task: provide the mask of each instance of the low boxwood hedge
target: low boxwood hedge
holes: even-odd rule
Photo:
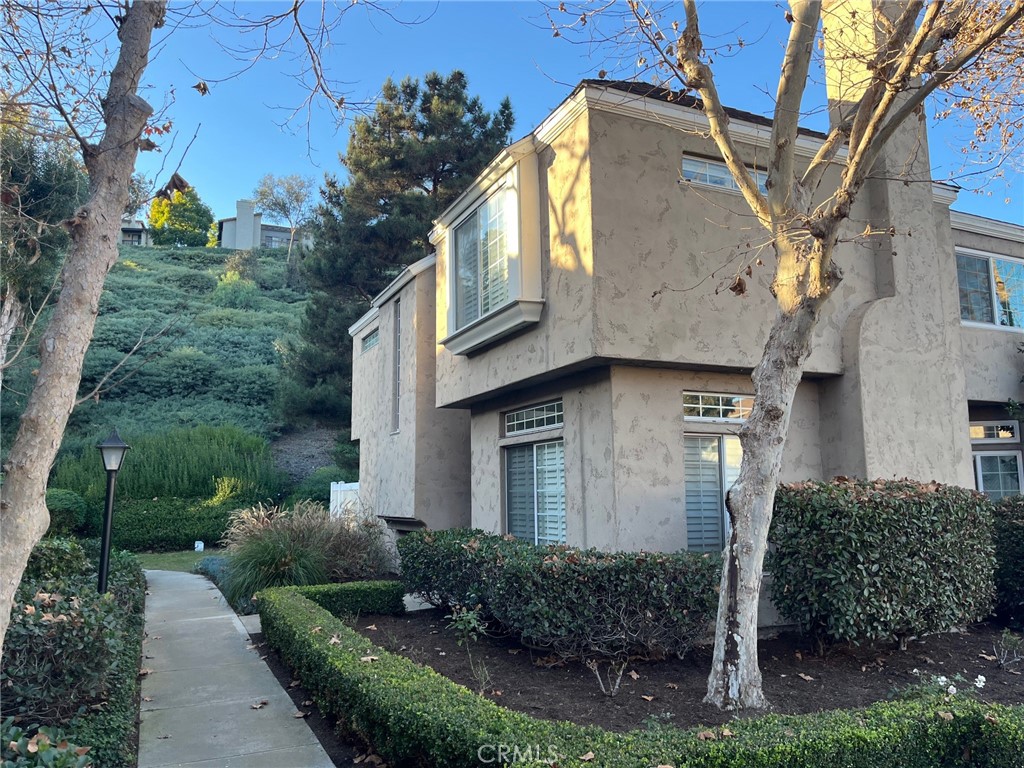
[[[322,711],[338,719],[341,729],[370,743],[390,764],[414,766],[528,765],[597,766],[612,768],[671,765],[675,768],[931,768],[941,767],[1010,768],[1021,767],[1024,750],[1024,708],[984,705],[970,699],[932,699],[880,703],[864,709],[799,716],[772,716],[730,723],[727,728],[680,730],[667,728],[618,734],[562,722],[541,721],[501,707],[409,659],[382,650],[293,587],[261,591],[258,602],[265,637],[308,688]],[[332,609],[349,614],[365,601],[360,584],[350,584],[331,595]]]

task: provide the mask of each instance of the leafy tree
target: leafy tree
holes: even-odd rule
[[[289,286],[293,286],[299,275],[299,251],[294,248],[296,236],[301,228],[309,222],[313,214],[315,181],[311,178],[295,174],[283,177],[276,177],[268,173],[259,182],[254,192],[256,206],[269,220],[287,223],[290,231],[287,260],[287,277]]]
[[[308,393],[329,389],[346,395],[335,399],[292,397],[285,409],[332,417],[347,426],[350,420],[351,342],[346,329],[369,308],[371,299],[405,266],[427,255],[431,250],[427,237],[435,217],[445,209],[508,141],[514,118],[507,98],[493,115],[485,111],[479,99],[469,95],[466,75],[454,70],[448,77],[430,72],[421,82],[408,78],[397,84],[389,79],[373,114],[355,120],[346,153],[340,159],[349,172],[347,184],[328,176],[324,187],[314,250],[304,261],[304,270],[314,290],[302,329],[303,342],[286,357],[291,377]],[[334,406],[327,414],[309,407],[309,403]]]
[[[174,190],[167,196],[158,196],[151,202],[149,214],[149,226],[152,240],[155,245],[200,246],[207,245],[210,231],[214,218],[211,210],[200,198],[194,187],[188,187],[184,191]]]
[[[13,359],[8,359],[9,345],[18,333],[26,334],[49,297],[65,251],[70,241],[61,223],[72,216],[76,208],[84,201],[88,180],[80,162],[76,158],[68,136],[53,131],[52,126],[45,126],[42,135],[31,129],[34,118],[28,110],[7,106],[0,129],[0,240],[3,244],[3,252],[0,256],[0,383],[3,371]]]
[[[958,100],[960,111],[976,120],[979,139],[994,138],[1006,152],[1014,145],[1013,129],[1005,130],[1004,119],[1020,127],[1024,0],[911,0],[893,4],[876,0],[790,0],[785,16],[790,30],[782,59],[767,157],[767,179],[763,191],[744,163],[717,86],[714,59],[718,52],[704,44],[696,0],[683,0],[683,21],[669,19],[663,8],[632,0],[624,8],[602,3],[597,11],[585,4],[560,3],[558,11],[570,20],[558,32],[584,29],[597,40],[607,32],[594,32],[602,14],[621,13],[622,31],[609,36],[641,45],[633,60],[699,96],[709,131],[756,223],[775,251],[771,289],[777,306],[761,359],[752,373],[755,396],[752,412],[739,431],[743,454],[740,476],[726,498],[732,533],[726,545],[713,662],[705,701],[726,709],[767,707],[757,657],[757,612],[767,538],[793,403],[820,313],[844,277],[833,256],[851,208],[879,161],[892,176],[930,173],[915,166],[914,158],[886,156],[905,123],[922,119],[925,98],[942,89]],[[809,105],[815,110],[833,106],[831,129],[809,164],[796,157],[799,119]],[[820,44],[841,77],[829,83],[832,105],[804,104],[813,57]],[[730,289],[739,296],[747,291],[746,280],[737,272]],[[894,240],[882,247],[894,251],[898,232],[880,235]],[[839,169],[835,182],[826,180],[830,168]]]

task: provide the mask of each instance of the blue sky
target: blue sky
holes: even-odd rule
[[[140,155],[139,169],[162,185],[176,169],[196,188],[218,218],[234,215],[234,200],[249,196],[261,176],[298,173],[322,180],[324,173],[339,174],[338,152],[348,143],[348,125],[337,125],[334,113],[317,107],[308,120],[287,120],[293,109],[302,103],[306,93],[293,76],[301,66],[287,55],[261,62],[232,78],[244,66],[223,50],[248,43],[235,31],[199,19],[177,29],[165,29],[146,77],[148,99],[174,121],[173,139],[160,137],[164,152]],[[350,7],[333,35],[333,47],[322,54],[329,76],[343,83],[349,100],[372,102],[385,78],[420,77],[433,69],[443,73],[459,68],[469,76],[470,89],[492,111],[508,95],[516,116],[515,139],[529,132],[570,93],[574,85],[606,68],[615,77],[629,78],[636,72],[634,60],[610,61],[606,53],[553,36],[540,2],[441,0],[437,3],[409,0],[392,8],[403,24],[358,5]],[[707,40],[733,40],[737,35],[752,43],[735,54],[716,57],[716,76],[723,99],[730,106],[770,115],[782,45],[788,30],[781,6],[774,2],[732,2],[711,0],[702,3],[702,28]],[[1024,181],[1019,173],[990,183],[983,195],[962,192],[953,208],[1024,225]],[[962,127],[938,124],[930,133],[932,162],[938,180],[958,172],[964,162],[958,148],[968,132]],[[280,2],[252,2],[235,5],[237,12],[259,16],[283,8]],[[201,78],[209,83],[210,93],[204,97],[190,87]],[[824,127],[820,116],[809,121],[810,127]]]

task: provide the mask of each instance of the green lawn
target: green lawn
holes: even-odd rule
[[[190,550],[175,552],[149,553],[138,553],[137,555],[144,569],[191,572],[196,562],[206,556],[222,554],[221,549],[208,548],[203,552],[197,552]]]

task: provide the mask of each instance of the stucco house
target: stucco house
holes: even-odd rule
[[[430,238],[437,251],[403,271],[350,330],[354,346],[352,435],[360,444],[360,491],[364,503],[396,529],[471,525],[536,541],[615,549],[722,551],[725,532],[723,495],[736,476],[741,455],[735,432],[751,405],[750,371],[758,361],[775,308],[767,287],[771,269],[754,266],[745,297],[726,290],[732,275],[772,255],[709,137],[701,110],[678,94],[638,83],[584,81],[539,127],[500,153],[436,223]],[[928,181],[927,137],[915,120],[879,160],[878,171],[859,196],[835,258],[846,275],[821,319],[794,407],[782,473],[783,481],[837,476],[908,477],[978,488],[996,497],[1022,488],[1021,428],[1004,410],[1008,398],[1021,398],[1019,342],[1024,341],[1024,226],[951,211],[957,190]],[[730,126],[750,167],[763,168],[770,125],[763,117],[732,110]],[[823,137],[807,130],[799,137],[798,156],[809,161]],[[916,158],[909,183],[902,176],[910,155]]]
[[[262,223],[262,213],[255,212],[255,201],[243,199],[236,201],[236,216],[217,220],[217,247],[245,250],[257,248],[287,248],[290,237],[289,227]],[[297,234],[296,243],[309,244],[311,239],[301,232]]]

